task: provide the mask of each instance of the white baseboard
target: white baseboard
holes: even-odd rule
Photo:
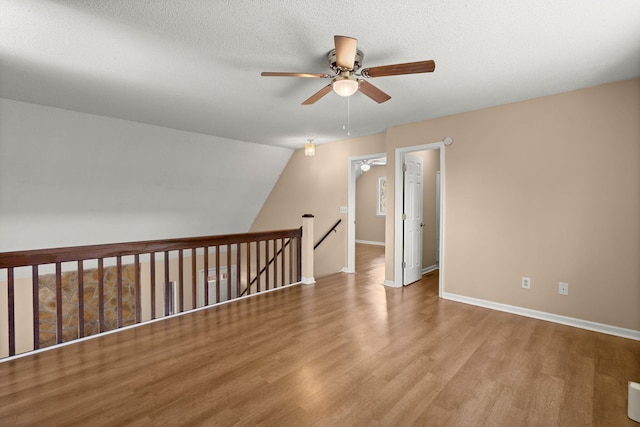
[[[343,267],[341,270],[342,273],[355,273],[355,271],[353,270],[348,269],[347,267]]]
[[[402,286],[397,286],[395,282],[391,280],[384,280],[383,284],[386,286],[397,288],[401,287]]]
[[[426,274],[439,268],[438,265],[433,265],[422,270],[422,275]],[[382,283],[386,286],[397,288],[403,287],[401,286],[397,286],[395,282],[390,280],[386,280]]]
[[[372,245],[381,246],[385,246],[385,243],[383,242],[379,242],[363,240],[355,240],[355,243],[365,244]]]
[[[444,299],[468,304],[528,317],[575,327],[587,330],[603,333],[633,340],[640,341],[640,331],[633,330],[599,323],[530,309],[490,301],[461,295],[445,292],[443,292],[442,297]]]
[[[433,265],[422,269],[422,275],[424,275],[435,270],[439,269],[438,263]]]
[[[313,284],[316,283],[314,277],[301,277],[301,283],[307,285]]]

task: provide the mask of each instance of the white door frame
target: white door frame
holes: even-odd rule
[[[394,287],[403,287],[403,271],[402,267],[403,241],[402,212],[403,200],[403,168],[404,154],[417,151],[422,151],[434,149],[440,149],[440,177],[441,193],[440,208],[440,253],[439,276],[439,297],[442,297],[444,290],[444,266],[445,260],[444,253],[444,217],[445,195],[444,189],[445,177],[445,146],[443,141],[416,146],[397,148],[395,151],[395,174],[394,229]]]
[[[370,154],[359,156],[352,156],[348,158],[348,195],[347,218],[347,266],[341,271],[348,273],[355,273],[355,235],[356,203],[356,172],[357,162],[364,160],[386,157],[386,153],[379,153],[375,154]]]

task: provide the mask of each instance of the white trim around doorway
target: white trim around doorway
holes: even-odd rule
[[[422,151],[434,149],[440,149],[440,184],[441,188],[440,213],[440,236],[439,289],[439,296],[442,297],[444,290],[444,266],[445,260],[444,241],[445,223],[444,219],[445,193],[443,190],[445,187],[445,145],[443,141],[420,145],[395,149],[395,158],[394,173],[395,179],[394,192],[394,282],[385,281],[385,285],[399,288],[403,286],[402,251],[403,246],[402,215],[403,193],[403,170],[402,166],[405,154],[418,151]]]

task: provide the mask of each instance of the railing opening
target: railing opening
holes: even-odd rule
[[[301,275],[301,229],[268,232],[100,245],[0,253],[0,358],[27,352],[167,316],[230,300],[244,294],[252,294],[299,282]]]

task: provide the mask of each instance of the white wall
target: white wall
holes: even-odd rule
[[[6,251],[78,245],[247,232],[292,153],[291,149],[244,142],[10,100],[0,98],[0,251]]]

